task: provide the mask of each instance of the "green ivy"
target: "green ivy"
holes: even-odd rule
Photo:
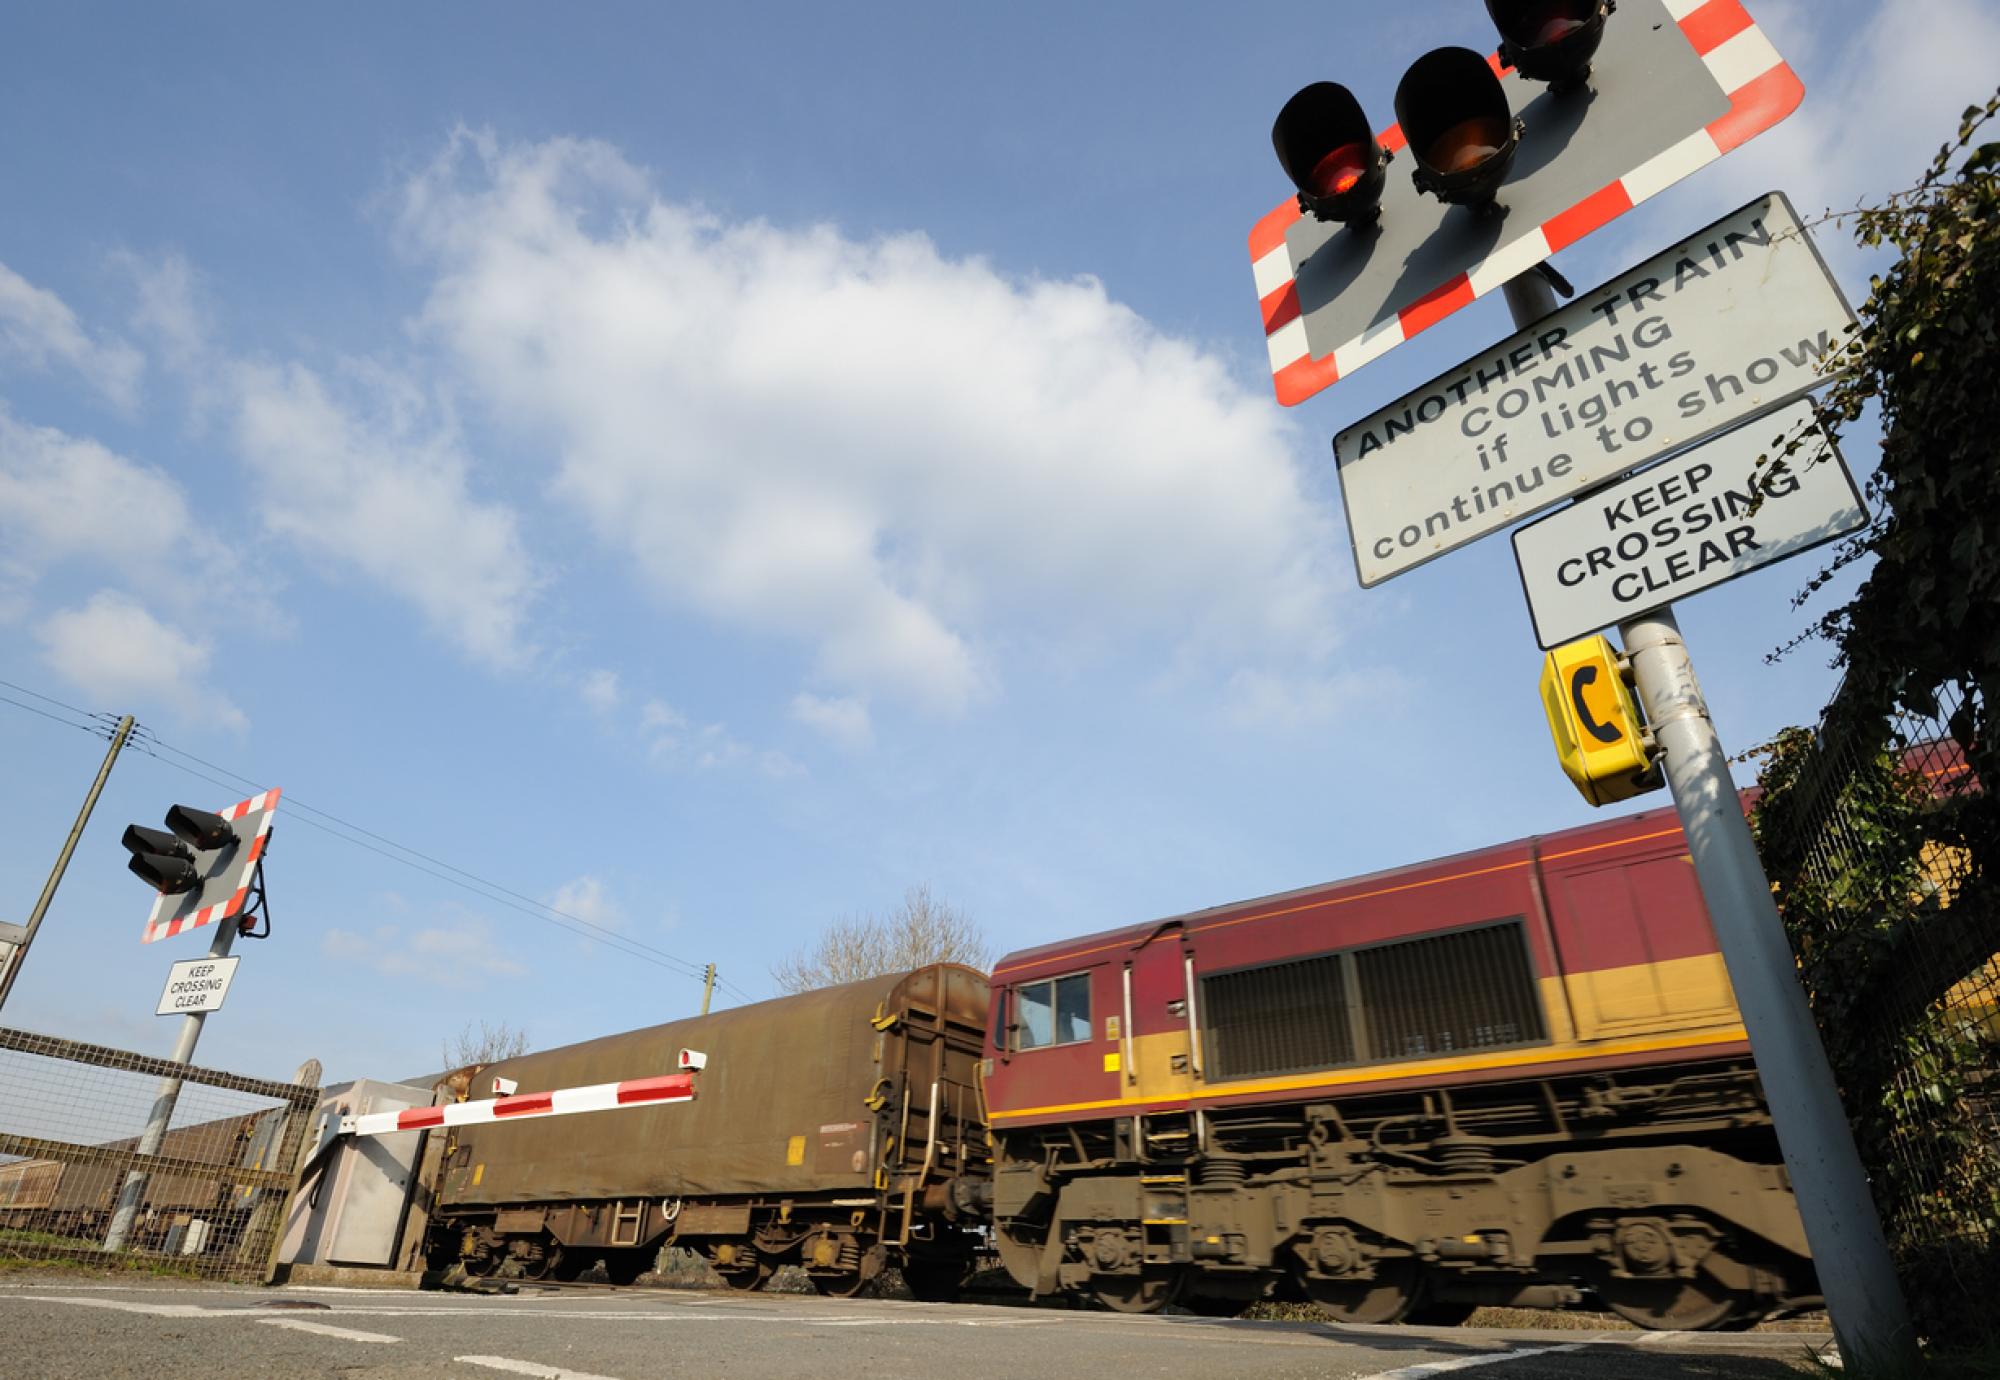
[[[1770,745],[1752,823],[1916,1318],[1934,1343],[1961,1345],[2000,1341],[2000,1147],[1993,1104],[2000,1096],[2000,1069],[1986,1012],[1955,1009],[1943,997],[2000,949],[2000,908],[1992,886],[2000,757],[1992,715],[2000,704],[2000,141],[1981,139],[2000,111],[2000,95],[1969,110],[1916,186],[1846,217],[1861,245],[1894,250],[1894,264],[1876,278],[1832,367],[1838,370],[1822,411],[1834,435],[1876,405],[1884,432],[1879,467],[1866,486],[1871,523],[1843,544],[1797,598],[1800,606],[1846,566],[1866,567],[1859,589],[1774,657],[1812,639],[1829,642],[1845,680],[1817,735],[1789,729]],[[1927,721],[1959,745],[1971,773],[1949,790],[1907,768],[1906,746],[1890,727],[1903,714]]]

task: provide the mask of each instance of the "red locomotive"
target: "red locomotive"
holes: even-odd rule
[[[1037,1294],[1090,1296],[1113,1308],[1232,1311],[1273,1293],[1303,1293],[1345,1321],[1450,1320],[1483,1303],[1557,1307],[1593,1291],[1605,1305],[1644,1327],[1699,1328],[1741,1323],[1816,1301],[1812,1264],[1728,981],[1675,814],[1661,809],[1557,834],[1013,953],[995,969],[984,1085],[994,1153],[992,1224],[1008,1272]]]

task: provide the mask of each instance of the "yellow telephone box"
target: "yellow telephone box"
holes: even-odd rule
[[[1540,679],[1540,694],[1562,768],[1590,804],[1603,805],[1659,788],[1664,783],[1656,765],[1641,709],[1628,688],[1621,667],[1622,657],[1604,636],[1596,635],[1560,646],[1546,655]]]

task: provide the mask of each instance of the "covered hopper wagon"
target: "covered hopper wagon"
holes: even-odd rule
[[[448,1134],[431,1218],[429,1252],[434,1267],[457,1263],[477,1277],[502,1270],[535,1278],[571,1279],[601,1259],[612,1282],[630,1282],[669,1244],[699,1251],[733,1288],[758,1289],[780,1264],[799,1264],[823,1294],[850,1294],[894,1264],[919,1296],[949,1297],[966,1269],[990,1159],[975,1075],[987,1016],[987,979],[970,967],[938,964],[499,1061],[479,1075],[531,1090],[590,1085],[672,1071],[684,1047],[707,1056],[694,1101],[595,1115],[453,1128]]]

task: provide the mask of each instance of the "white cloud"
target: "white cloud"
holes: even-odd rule
[[[120,409],[129,410],[137,405],[145,358],[135,349],[117,338],[93,339],[67,304],[53,292],[35,286],[4,264],[0,264],[0,358],[10,357],[34,369],[45,370],[56,364],[69,366]]]
[[[872,742],[872,727],[868,706],[864,700],[848,697],[823,697],[801,692],[791,702],[791,717],[822,734],[837,745],[852,750],[864,749]]]
[[[150,583],[168,595],[187,584],[189,572],[227,576],[234,563],[229,553],[193,520],[181,487],[163,471],[123,458],[93,440],[19,422],[0,403],[0,583],[29,583],[55,561],[73,561],[112,568],[130,580]]]
[[[520,147],[461,132],[432,168],[406,185],[401,223],[408,245],[438,272],[422,323],[515,434],[541,437],[561,456],[553,487],[663,600],[739,630],[794,642],[810,652],[815,680],[851,696],[881,693],[950,713],[991,690],[1024,643],[1066,660],[1170,642],[1221,660],[1324,655],[1337,620],[1337,534],[1328,513],[1302,492],[1293,429],[1262,389],[1238,386],[1219,358],[1154,328],[1090,280],[1012,279],[979,260],[950,259],[919,234],[856,240],[830,228],[723,222],[653,196],[646,177],[605,144],[558,140]]]
[[[548,902],[552,909],[602,929],[619,929],[623,923],[623,911],[607,893],[603,881],[595,876],[586,874],[565,883],[556,890]]]
[[[1788,192],[1804,218],[1813,219],[1823,208],[1848,209],[1863,199],[1873,202],[1915,183],[1940,145],[1954,138],[1963,108],[1990,98],[1996,86],[1995,57],[2000,54],[2000,9],[1978,0],[1883,0],[1854,28],[1827,25],[1823,6],[1810,0],[1766,0],[1756,8],[1757,21],[1807,84],[1805,101],[1791,117],[1718,165],[1737,203],[1777,185]],[[1844,228],[1827,227],[1816,234],[1823,251],[1842,261],[1859,256]]]
[[[188,720],[241,730],[248,723],[240,710],[224,695],[206,683],[213,648],[208,641],[158,620],[128,595],[105,589],[80,608],[58,611],[43,621],[36,631],[46,663],[98,703],[139,706],[161,703]]]
[[[130,274],[139,296],[131,324],[171,365],[184,370],[202,360],[209,353],[212,327],[206,304],[198,290],[195,271],[185,258],[174,253],[150,260],[126,251],[113,256],[113,262]]]
[[[529,605],[540,582],[520,536],[518,516],[506,506],[472,496],[469,463],[451,423],[409,379],[377,364],[347,361],[338,394],[318,373],[301,365],[244,364],[232,367],[236,448],[257,479],[256,505],[267,530],[304,554],[352,571],[415,605],[434,630],[478,661],[499,668],[517,667],[532,655],[525,636]]]
[[[679,711],[659,699],[651,699],[642,708],[639,727],[651,760],[665,767],[706,770],[747,766],[775,779],[799,775],[804,769],[788,755],[774,749],[758,749],[737,739],[722,722],[695,726]]]
[[[435,926],[415,929],[398,925],[380,926],[368,934],[334,927],[326,932],[320,944],[323,955],[336,962],[364,967],[392,978],[416,978],[431,986],[461,990],[482,986],[488,979],[523,977],[531,971],[522,958],[535,951],[533,944],[497,938],[493,926],[481,916],[464,915]]]
[[[599,714],[607,714],[616,709],[623,699],[623,695],[619,678],[616,673],[607,669],[595,669],[585,673],[578,679],[577,690],[587,707]]]

